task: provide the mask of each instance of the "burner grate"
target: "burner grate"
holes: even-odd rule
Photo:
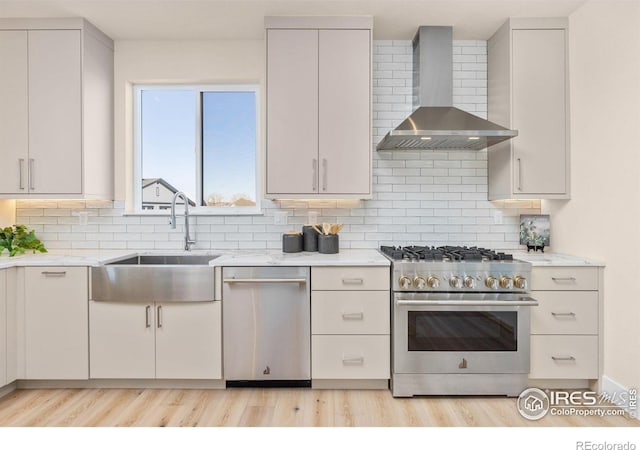
[[[443,262],[456,261],[482,262],[491,261],[513,261],[513,255],[502,252],[498,252],[488,249],[477,247],[455,246],[443,246],[439,247],[429,246],[414,246],[397,247],[393,246],[381,246],[380,251],[394,260],[431,261],[445,261]]]

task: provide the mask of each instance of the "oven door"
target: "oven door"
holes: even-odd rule
[[[537,300],[519,294],[437,293],[395,293],[394,298],[393,357],[394,373],[410,374],[449,373],[529,373],[530,315],[530,307],[537,305]]]

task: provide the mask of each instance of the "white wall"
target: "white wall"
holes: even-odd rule
[[[551,214],[554,250],[591,257],[605,262],[604,371],[607,376],[627,387],[640,387],[640,284],[640,148],[638,144],[638,131],[640,127],[640,3],[589,1],[570,16],[570,44],[572,199],[567,202],[543,202],[543,209]]]
[[[133,172],[132,161],[133,144],[132,83],[242,83],[263,84],[265,63],[264,56],[264,42],[260,40],[248,40],[246,41],[116,41],[114,54],[115,112],[115,199],[131,202]]]

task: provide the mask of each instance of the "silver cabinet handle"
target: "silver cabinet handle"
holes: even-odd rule
[[[24,165],[25,159],[20,157],[19,162],[19,187],[20,191],[25,189],[24,184],[23,174],[24,170]]]
[[[518,187],[517,185],[518,190],[522,191],[521,174],[521,158],[517,158],[518,176]]]
[[[495,306],[506,307],[529,306],[538,306],[538,301],[530,298],[526,298],[522,300],[512,301],[508,300],[498,301],[468,300],[396,300],[395,304],[399,306],[415,307],[426,306]]]
[[[575,277],[552,277],[551,279],[555,282],[562,282],[564,281],[573,282],[577,281]]]
[[[46,277],[62,277],[66,276],[66,271],[44,271],[40,273]]]
[[[34,182],[35,175],[34,170],[34,159],[29,158],[29,177],[28,175],[29,182],[29,187],[30,191],[35,189]]]
[[[577,315],[573,312],[562,312],[564,313],[551,312],[551,315],[555,317],[564,316],[575,316]]]
[[[551,356],[551,359],[554,361],[575,361],[576,359],[575,357],[571,356]]]
[[[318,187],[318,163],[317,159],[314,158],[312,161],[313,174],[312,179],[312,189],[314,192],[317,191]]]
[[[356,313],[343,313],[342,316],[343,320],[362,320],[364,319],[364,315],[363,312],[360,312]]]
[[[157,326],[158,328],[162,328],[162,320],[161,316],[162,306],[157,306]]]
[[[146,328],[150,328],[150,316],[151,306],[147,305],[145,309],[145,320]]]
[[[232,284],[242,283],[245,284],[268,283],[290,283],[307,284],[307,278],[270,278],[264,279],[246,278],[242,279],[230,278],[226,278],[222,281],[225,283]]]
[[[343,284],[348,285],[363,285],[364,281],[362,278],[343,278],[342,281]]]
[[[364,357],[356,357],[354,358],[344,358],[342,359],[343,365],[363,365],[364,361]]]
[[[323,158],[322,162],[323,168],[323,191],[326,191],[327,189],[327,180],[328,164],[327,159]]]

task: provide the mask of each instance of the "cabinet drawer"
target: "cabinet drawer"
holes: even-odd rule
[[[598,269],[589,267],[535,267],[532,269],[531,290],[598,290]]]
[[[390,286],[390,272],[388,267],[312,267],[311,277],[312,290],[389,290]]]
[[[593,335],[598,333],[598,291],[534,291],[531,295],[539,301],[539,306],[531,308],[531,334],[572,334]]]
[[[530,378],[536,379],[540,378],[561,379],[594,379],[598,377],[598,336],[571,336],[533,335],[531,339],[531,355]]]
[[[390,334],[390,297],[388,292],[384,291],[314,291],[311,296],[312,316],[312,334]]]
[[[327,335],[321,336],[312,336],[312,378],[319,379],[387,379],[390,375],[390,339],[389,335],[367,336],[331,336]]]

